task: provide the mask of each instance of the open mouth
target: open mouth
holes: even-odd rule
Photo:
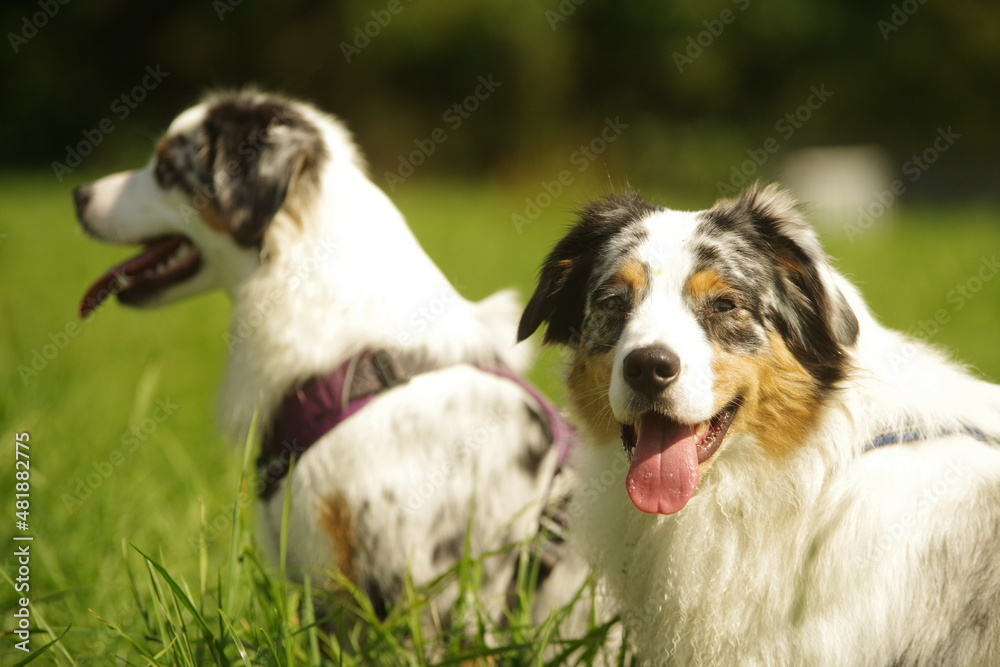
[[[152,238],[143,242],[144,249],[140,254],[114,266],[93,283],[82,299],[79,312],[81,317],[86,317],[112,295],[117,295],[119,302],[131,305],[139,305],[148,300],[164,289],[189,279],[200,270],[202,263],[201,255],[197,248],[188,238],[181,235],[169,235]]]
[[[635,424],[620,424],[621,441],[630,460],[630,469],[626,479],[626,487],[633,504],[644,513],[672,514],[683,508],[695,492],[701,473],[700,464],[711,459],[719,449],[740,406],[742,399],[736,398],[709,420],[695,424],[682,424],[656,412],[648,412],[641,415]]]

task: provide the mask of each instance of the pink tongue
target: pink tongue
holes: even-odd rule
[[[182,237],[172,236],[148,242],[141,253],[111,268],[92,284],[82,299],[79,310],[80,317],[86,317],[111,296],[143,280],[142,272],[154,267],[159,263],[168,259],[184,241]]]
[[[696,426],[682,425],[654,413],[646,413],[637,428],[637,441],[626,483],[627,492],[634,505],[640,510],[647,513],[673,514],[683,509],[694,493],[701,476],[698,459]]]

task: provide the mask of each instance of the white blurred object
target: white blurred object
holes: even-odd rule
[[[892,203],[885,195],[891,195],[892,177],[892,166],[888,155],[881,147],[873,145],[856,146],[822,147],[801,149],[790,153],[783,165],[783,183],[807,206],[808,216],[815,225],[824,229],[859,229],[866,230],[892,223]]]

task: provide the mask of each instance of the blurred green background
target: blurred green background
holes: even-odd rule
[[[464,294],[477,299],[508,285],[530,295],[536,267],[583,201],[632,184],[655,202],[678,208],[709,206],[721,191],[758,178],[790,180],[816,208],[848,202],[821,227],[827,249],[862,289],[882,321],[947,348],[985,378],[1000,381],[1000,285],[995,269],[1000,247],[1000,136],[995,115],[1000,96],[1000,4],[971,0],[947,3],[881,2],[520,0],[255,3],[247,0],[157,2],[39,0],[4,4],[0,16],[7,43],[0,48],[0,366],[6,374],[0,391],[1,489],[12,488],[14,432],[32,435],[32,532],[36,537],[32,597],[40,627],[73,630],[49,657],[60,664],[107,664],[112,656],[136,662],[135,653],[99,619],[108,619],[142,642],[143,625],[122,563],[135,560],[128,543],[160,557],[181,578],[198,578],[198,525],[224,525],[239,483],[240,451],[227,447],[214,429],[214,400],[224,361],[228,303],[219,293],[151,313],[109,306],[87,321],[76,320],[76,306],[87,285],[126,252],[85,239],[73,217],[69,191],[78,183],[144,162],[169,121],[210,87],[254,84],[310,99],[346,120],[369,159],[372,179],[391,194],[432,256]],[[561,397],[559,355],[546,351],[532,376],[550,395]],[[135,449],[123,450],[126,435],[150,422],[158,400],[178,405]],[[805,148],[840,149],[819,154],[842,165],[838,172],[799,167]],[[207,572],[220,565],[229,538],[209,539]],[[15,595],[0,585],[0,609],[12,609]],[[863,176],[843,186],[823,188],[846,173]],[[14,523],[0,523],[0,543]],[[0,557],[12,572],[11,549]],[[6,610],[0,628],[11,629]]]
[[[1000,98],[1000,5],[982,0],[925,3],[921,0],[878,1],[634,0],[626,3],[595,0],[413,0],[253,2],[249,0],[181,0],[169,3],[39,0],[4,4],[0,19],[7,41],[0,78],[4,112],[0,130],[2,165],[49,168],[107,117],[115,127],[83,162],[97,170],[146,158],[149,143],[175,114],[208,87],[254,83],[308,97],[348,121],[371,160],[377,183],[437,127],[448,137],[418,170],[420,174],[460,175],[524,186],[565,167],[572,152],[596,137],[608,117],[629,126],[586,176],[597,182],[624,180],[704,197],[715,196],[714,184],[770,136],[777,138],[783,152],[804,145],[875,144],[885,147],[895,168],[928,146],[938,127],[951,127],[963,137],[908,197],[996,196],[1000,139],[995,116]],[[805,103],[813,86],[832,94],[811,117],[776,131],[775,126]],[[481,76],[501,84],[469,114],[444,116],[476,91]],[[161,73],[151,90],[131,92],[149,82],[147,67]],[[777,160],[760,171],[773,175]]]

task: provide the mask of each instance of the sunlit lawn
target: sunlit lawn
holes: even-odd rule
[[[68,664],[110,664],[114,655],[131,664],[178,660],[178,654],[242,665],[238,644],[267,664],[317,660],[317,635],[296,604],[309,591],[285,585],[252,559],[252,515],[232,543],[233,507],[239,492],[243,451],[218,437],[214,423],[214,396],[222,372],[229,303],[218,293],[158,311],[136,312],[111,304],[84,322],[76,317],[77,302],[90,282],[125,252],[87,240],[73,223],[68,182],[60,185],[48,176],[6,175],[0,183],[0,363],[7,375],[0,391],[0,431],[4,443],[0,474],[5,495],[12,487],[14,433],[31,433],[31,594],[35,649],[71,629],[41,660]],[[858,282],[882,321],[945,346],[987,378],[1000,381],[1000,280],[995,279],[1000,236],[997,211],[985,209],[902,209],[893,228],[873,231],[851,244],[840,230],[827,231],[827,248],[842,269]],[[601,191],[582,186],[555,199],[530,225],[516,229],[512,218],[536,192],[414,180],[393,193],[426,249],[463,293],[478,299],[498,288],[512,286],[528,298],[538,264],[583,201]],[[561,398],[558,355],[544,354],[533,377],[546,392]],[[9,630],[17,596],[6,583],[2,588],[3,630]],[[194,610],[187,609],[169,582],[186,582]],[[186,622],[190,653],[162,642],[183,640]],[[196,620],[201,613],[215,624],[206,635]],[[2,653],[8,661],[14,637],[5,635]],[[11,546],[3,551],[8,573],[14,571]],[[222,619],[217,608],[243,617]],[[666,197],[647,192],[655,202],[670,203]],[[500,657],[515,664],[523,652]],[[269,652],[264,637],[271,637],[277,648]],[[140,551],[165,570],[146,564]]]

